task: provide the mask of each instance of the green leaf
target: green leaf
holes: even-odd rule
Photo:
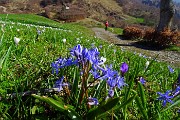
[[[53,107],[60,111],[64,111],[67,110],[68,107],[63,104],[62,103],[51,98],[47,97],[44,96],[44,99],[46,99],[46,102]]]
[[[54,93],[53,98],[63,104],[65,104],[62,100],[62,99],[58,97],[60,96],[58,96],[55,94]]]
[[[142,103],[143,108],[146,109],[146,104],[147,104],[145,95],[143,86],[139,81],[138,83],[138,87],[140,96]]]
[[[33,106],[33,108],[31,110],[31,114],[36,114],[37,108],[37,106]]]
[[[82,119],[73,109],[72,110],[73,106],[63,104],[63,103],[48,97],[44,96],[43,97],[33,94],[32,96],[47,103],[54,108],[60,111],[65,113],[70,119],[75,120],[82,120]]]
[[[49,98],[45,96],[42,97],[34,94],[32,96],[38,99],[47,103],[56,109],[62,112],[66,110],[67,110],[66,106],[60,102],[57,101],[51,98]]]
[[[90,110],[87,114],[86,118],[89,120],[93,120],[100,115],[101,115],[110,110],[114,108],[119,102],[120,98],[115,98],[108,100],[108,101],[101,105],[100,105],[96,108]]]
[[[142,114],[145,120],[148,120],[147,112],[145,110],[142,105],[139,97],[137,96],[136,95],[135,99],[137,106]]]

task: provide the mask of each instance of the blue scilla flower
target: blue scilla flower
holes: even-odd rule
[[[124,77],[118,76],[117,79],[117,86],[120,90],[121,89],[125,86],[127,85],[124,80]]]
[[[180,93],[180,86],[176,86],[178,87],[173,91],[173,97],[178,96]]]
[[[101,77],[100,74],[101,73],[97,70],[95,70],[91,69],[90,72],[93,76],[96,80],[97,79]]]
[[[52,72],[54,75],[54,71],[55,69],[57,75],[59,72],[59,68],[63,68],[66,64],[66,59],[65,58],[61,58],[60,56],[60,58],[56,60],[56,61],[51,64],[52,69],[53,68]]]
[[[99,52],[97,47],[90,49],[89,52],[90,54],[96,57],[99,56],[100,53]]]
[[[179,113],[180,115],[180,109],[176,111],[178,112],[176,113]]]
[[[119,76],[114,78],[109,78],[107,81],[108,86],[110,87],[108,91],[108,96],[106,97],[106,101],[108,98],[112,98],[114,95],[114,88],[117,87],[120,89],[123,89],[121,88],[127,84],[124,82],[124,78]]]
[[[75,57],[77,58],[75,59],[77,59],[79,63],[83,63],[83,64],[87,62],[87,61],[91,59],[91,57],[95,56],[94,55],[90,55],[90,51],[86,48],[83,48],[83,45],[82,47],[79,43],[78,45],[74,47],[74,48],[70,50],[70,54]]]
[[[95,98],[89,97],[88,99],[88,103],[89,105],[93,105],[97,106],[99,103],[97,98]]]
[[[110,88],[114,88],[117,84],[117,83],[116,79],[111,78],[110,77],[107,81],[108,86],[110,86]]]
[[[110,96],[111,99],[114,95],[114,91],[113,88],[110,88],[108,91],[108,96],[106,98],[107,100]]]
[[[53,62],[51,65],[51,66],[53,69],[52,68],[52,73],[53,75],[55,70],[57,75],[59,71],[59,69],[58,64],[55,63],[57,62]]]
[[[169,71],[170,73],[174,73],[174,69],[172,67],[168,66]]]
[[[106,99],[110,97],[113,97],[114,95],[114,88],[117,87],[120,89],[122,89],[126,84],[124,81],[124,77],[119,76],[115,74],[115,76],[109,76],[108,81],[107,79],[107,83],[110,88],[108,91],[108,95]]]
[[[140,83],[144,85],[146,82],[144,78],[142,77],[140,77]]]
[[[78,45],[71,49],[70,52],[71,55],[76,57],[80,59],[80,58],[82,55],[83,48],[79,43]]]
[[[83,59],[87,59],[89,56],[89,52],[87,48],[84,48],[82,52],[82,55]]]
[[[68,83],[63,83],[64,77],[65,76],[62,77],[58,80],[56,81],[54,87],[59,89],[57,90],[60,92],[62,89],[63,91],[63,86],[68,86]]]
[[[171,100],[173,97],[174,96],[169,96],[169,93],[172,91],[169,90],[167,91],[163,94],[159,92],[156,93],[160,96],[156,99],[163,101],[162,104],[163,107],[165,107],[167,102],[172,103],[174,102]]]
[[[91,64],[98,64],[99,54],[101,53],[98,52],[98,48],[92,48],[94,49],[90,49],[89,52],[88,60],[89,60]]]
[[[101,50],[103,46],[101,45],[99,45],[99,47]]]
[[[41,31],[37,29],[37,34],[40,35],[41,35],[42,31]]]
[[[107,65],[105,69],[102,69],[102,71],[103,73],[102,72],[103,76],[102,79],[105,79],[114,78],[118,76],[118,72],[112,69],[112,65],[108,66]]]
[[[125,63],[122,63],[121,67],[120,65],[120,70],[122,74],[123,77],[124,75],[128,70],[128,66],[127,63],[123,62]]]
[[[56,61],[51,64],[52,69],[53,68],[52,72],[54,75],[54,71],[55,69],[57,75],[59,73],[59,69],[62,68],[73,65],[77,65],[78,64],[77,60],[75,60],[72,58],[61,58],[60,56],[60,58],[56,60]]]
[[[65,65],[63,66],[67,66],[78,65],[78,60],[74,60],[73,58],[66,58]]]

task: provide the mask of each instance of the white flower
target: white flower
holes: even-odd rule
[[[20,38],[14,37],[14,41],[17,46],[20,40]]]
[[[106,62],[106,58],[102,57],[101,57],[98,65],[101,65],[105,63]]]
[[[66,44],[66,39],[65,38],[62,40],[64,44],[65,42]]]
[[[149,65],[149,61],[147,61],[145,65],[146,65],[146,69]]]

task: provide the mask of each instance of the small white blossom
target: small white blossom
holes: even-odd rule
[[[146,69],[149,65],[149,61],[147,61],[145,65],[146,65]]]
[[[100,59],[99,65],[101,65],[105,63],[106,62],[106,58],[102,57]]]
[[[66,44],[66,39],[65,38],[62,40],[64,44],[65,42]]]
[[[14,37],[14,41],[17,46],[20,40],[20,38]]]

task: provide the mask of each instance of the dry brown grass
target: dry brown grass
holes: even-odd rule
[[[93,5],[97,4],[95,5],[99,4],[103,5],[101,6],[103,7],[110,11],[122,12],[122,7],[119,6],[115,0],[85,0],[88,4],[92,5],[95,4]]]

